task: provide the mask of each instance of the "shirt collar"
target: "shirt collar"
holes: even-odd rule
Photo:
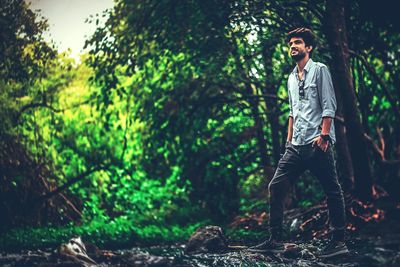
[[[311,67],[314,63],[314,62],[310,57],[306,64],[304,68],[304,69],[307,73],[309,72]],[[297,72],[297,65],[296,65],[293,70],[292,73],[296,74]]]

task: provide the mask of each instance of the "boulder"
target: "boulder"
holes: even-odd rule
[[[74,262],[77,266],[82,266],[86,267],[97,266],[97,264],[93,259],[88,256],[85,245],[82,241],[80,237],[75,237],[70,239],[68,243],[62,244],[58,249],[58,253],[61,257],[62,258],[68,261]]]
[[[198,229],[192,234],[187,244],[186,243],[185,253],[216,253],[226,251],[228,247],[227,244],[226,239],[220,226],[206,226]]]

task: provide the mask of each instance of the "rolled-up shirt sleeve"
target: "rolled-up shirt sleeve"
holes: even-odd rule
[[[327,67],[326,66],[322,66],[321,65],[319,73],[318,71],[319,77],[319,79],[317,79],[318,83],[318,90],[320,103],[322,108],[322,117],[330,117],[334,119],[337,106],[335,94],[333,85],[330,73]]]

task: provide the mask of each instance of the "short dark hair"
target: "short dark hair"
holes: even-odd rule
[[[287,42],[289,42],[291,38],[295,37],[302,38],[305,43],[306,46],[311,46],[313,47],[312,51],[314,51],[316,44],[314,35],[311,29],[302,27],[304,28],[297,28],[287,33]]]

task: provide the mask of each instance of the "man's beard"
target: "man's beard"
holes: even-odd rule
[[[299,52],[295,55],[291,55],[292,59],[297,62],[301,60],[305,57],[306,54],[299,51],[296,52]]]

